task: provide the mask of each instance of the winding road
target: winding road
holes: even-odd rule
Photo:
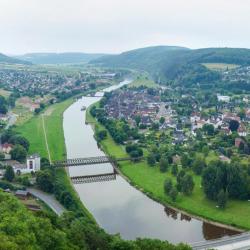
[[[48,194],[44,192],[34,188],[27,188],[27,191],[33,195],[34,196],[38,198],[48,205],[58,216],[62,215],[66,210],[55,198],[52,194]]]

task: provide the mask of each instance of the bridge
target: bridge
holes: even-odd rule
[[[192,249],[195,250],[206,250],[210,249],[225,250],[235,249],[241,250],[245,250],[250,249],[250,233],[242,233],[240,234],[221,238],[221,239],[199,242],[191,244]]]
[[[117,162],[126,161],[138,161],[144,159],[143,157],[135,158],[128,157],[118,158],[111,157],[105,156],[97,156],[99,157],[78,158],[62,160],[63,161],[56,161],[52,164],[57,168],[66,167],[83,166],[101,164],[107,163],[111,163],[111,164],[113,168],[113,172],[111,173],[98,174],[92,175],[88,175],[70,177],[73,184],[79,184],[97,182],[102,182],[115,180],[117,175],[119,171],[116,165]]]
[[[97,156],[99,157],[80,158],[69,159],[60,161],[56,161],[52,164],[56,167],[67,167],[78,166],[91,165],[109,163],[114,163],[124,161],[136,161],[144,159],[142,158],[144,157],[134,158],[129,157],[117,158],[105,156]]]
[[[82,184],[86,183],[101,182],[116,180],[116,177],[117,173],[113,172],[115,173],[109,173],[93,175],[79,176],[71,177],[71,180],[73,184]]]

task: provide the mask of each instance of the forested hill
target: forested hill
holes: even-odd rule
[[[0,63],[16,64],[30,64],[29,62],[21,60],[11,57],[5,55],[1,53],[0,54]]]
[[[155,67],[159,66],[165,58],[173,58],[178,55],[185,54],[189,49],[183,47],[171,46],[156,46],[154,47],[149,47],[137,49],[125,52],[118,55],[111,55],[102,57],[95,60],[90,61],[90,63],[99,64],[103,66],[112,67],[131,68],[135,69],[150,70]]]
[[[16,56],[16,58],[23,60],[25,60],[35,64],[62,64],[69,63],[67,64],[82,63],[86,63],[92,60],[96,59],[105,55],[106,54],[95,54],[81,53],[75,52],[73,53],[70,52],[66,53],[33,53]]]
[[[218,78],[218,73],[212,72],[200,64],[205,63],[222,63],[242,65],[250,65],[250,49],[226,48],[209,48],[193,50],[181,47],[158,46],[156,47],[151,47],[125,52],[119,55],[107,56],[91,61],[91,63],[98,64],[109,67],[121,67],[144,70],[148,71],[155,79],[162,78],[170,80],[185,79],[187,75],[195,75],[197,71],[201,75],[195,79],[202,82],[203,78],[205,77],[207,81]]]

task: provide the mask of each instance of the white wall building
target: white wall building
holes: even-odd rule
[[[26,160],[26,165],[24,164],[18,164],[13,166],[15,173],[20,174],[35,172],[40,170],[40,161],[41,159],[39,154],[35,154],[28,156]]]

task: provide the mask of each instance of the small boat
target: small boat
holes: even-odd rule
[[[85,111],[86,110],[86,106],[82,106],[81,111]]]

